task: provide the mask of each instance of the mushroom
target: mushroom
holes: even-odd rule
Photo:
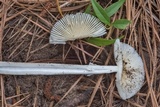
[[[144,80],[144,70],[143,63],[141,58],[135,50],[134,48],[127,44],[123,43],[121,43],[119,39],[117,39],[114,44],[114,55],[117,66],[103,66],[91,64],[89,65],[77,65],[63,64],[59,64],[35,63],[26,63],[6,62],[0,62],[0,74],[20,75],[56,75],[75,74],[83,74],[87,75],[96,74],[100,74],[116,72],[116,85],[119,93],[122,99],[127,99],[133,96],[139,91],[143,84]]]
[[[67,40],[68,41],[79,39],[85,38],[88,37],[98,37],[103,35],[106,34],[106,29],[104,25],[95,17],[89,14],[83,13],[77,13],[75,14],[71,14],[67,15],[61,19],[57,22],[56,22],[51,31],[50,37],[49,40],[50,44],[65,44]]]
[[[141,58],[138,54],[134,48],[127,44],[123,43],[121,43],[119,39],[117,39],[114,44],[114,56],[116,63],[118,67],[118,72],[116,74],[116,85],[119,93],[122,99],[127,99],[133,96],[139,91],[142,86],[144,82],[144,76],[145,76],[143,63]]]

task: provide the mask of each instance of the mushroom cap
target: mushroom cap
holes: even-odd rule
[[[95,17],[89,14],[83,13],[78,13],[74,14],[71,14],[67,15],[61,19],[57,22],[56,22],[51,31],[50,38],[49,37],[49,42],[52,44],[65,44],[67,40],[68,41],[78,39],[80,39],[88,37],[96,37],[101,36],[105,34],[106,34],[106,29],[104,25]]]
[[[114,47],[114,56],[116,63],[118,67],[118,71],[116,75],[116,85],[119,93],[122,99],[127,99],[133,96],[139,91],[142,86],[144,82],[145,75],[143,63],[141,58],[138,54],[134,48],[127,44],[123,43],[122,44],[118,38],[115,42]]]

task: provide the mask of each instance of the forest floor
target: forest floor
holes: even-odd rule
[[[112,20],[123,18],[133,21],[125,30],[109,29],[107,34],[105,36],[109,39],[118,37],[124,35],[122,41],[134,47],[142,58],[145,70],[145,81],[143,86],[137,94],[128,100],[122,100],[117,91],[115,84],[115,74],[91,75],[92,76],[78,75],[48,76],[24,76],[0,75],[0,85],[1,107],[74,107],[156,107],[160,106],[160,29],[160,0],[126,0],[125,4],[122,6],[116,14],[112,16]],[[49,38],[50,32],[55,22],[56,22],[67,14],[80,12],[84,12],[86,8],[90,3],[90,0],[17,0],[2,0],[0,3],[0,61],[23,62],[32,62],[36,63],[40,62],[47,63],[85,64],[87,64],[91,62],[99,65],[115,65],[113,54],[113,45],[102,47],[98,47],[90,44],[82,40],[78,40],[71,42],[69,42],[65,45],[55,45],[49,44]],[[99,0],[98,2],[105,8],[115,2],[115,0]]]

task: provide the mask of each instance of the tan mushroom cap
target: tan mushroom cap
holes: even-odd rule
[[[144,82],[145,75],[143,63],[141,58],[138,54],[134,48],[127,44],[123,43],[121,43],[119,39],[117,39],[114,45],[114,55],[116,63],[118,67],[118,71],[116,75],[116,85],[119,93],[122,99],[127,99],[133,96],[139,91],[142,86]]]
[[[83,13],[77,13],[75,14],[71,14],[67,15],[57,22],[56,22],[51,31],[49,42],[52,44],[64,44],[67,42],[65,41],[70,41],[78,39],[80,39],[88,37],[98,37],[103,35],[106,34],[106,29],[104,25],[95,17],[89,14]]]

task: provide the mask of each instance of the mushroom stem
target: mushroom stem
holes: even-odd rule
[[[17,75],[58,75],[73,74],[77,75],[78,74],[84,74],[86,75],[97,74],[110,73],[119,71],[117,66],[104,66],[89,64],[91,65],[77,65],[65,64],[43,63],[28,63],[10,62],[0,62],[0,74]]]

